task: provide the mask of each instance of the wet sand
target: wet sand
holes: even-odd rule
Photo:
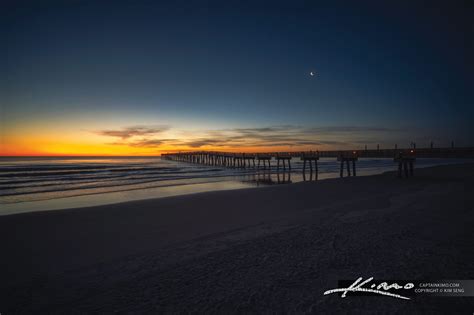
[[[345,178],[267,187],[213,192],[76,209],[20,214],[0,217],[0,241],[2,252],[0,310],[1,314],[38,312],[59,313],[109,312],[162,313],[188,312],[251,313],[286,312],[292,313],[377,312],[401,313],[465,311],[471,314],[474,309],[474,298],[420,298],[407,301],[384,297],[349,297],[342,299],[336,294],[324,296],[322,292],[337,287],[337,280],[372,276],[379,279],[474,279],[474,163],[418,169],[414,178],[400,179],[393,173],[364,177]]]

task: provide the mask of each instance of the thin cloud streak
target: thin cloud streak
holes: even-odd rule
[[[106,136],[121,138],[123,140],[128,139],[135,136],[146,136],[155,135],[161,133],[170,129],[170,126],[131,126],[133,127],[128,127],[120,129],[110,130],[100,130],[93,132],[99,135]]]

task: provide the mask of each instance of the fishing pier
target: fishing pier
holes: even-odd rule
[[[303,175],[305,175],[308,165],[311,176],[315,172],[317,178],[318,170],[318,162],[321,157],[328,158],[336,158],[340,165],[340,177],[344,177],[344,168],[348,176],[356,176],[356,162],[361,158],[393,158],[393,162],[398,163],[398,174],[400,178],[404,174],[406,178],[414,175],[414,164],[417,158],[474,158],[474,148],[470,147],[466,148],[431,148],[424,148],[416,149],[412,148],[406,149],[381,149],[371,150],[315,151],[283,152],[249,153],[222,152],[214,151],[197,151],[170,153],[162,154],[162,158],[168,160],[212,166],[235,168],[251,168],[269,170],[271,169],[271,160],[276,161],[276,170],[291,171],[291,159],[298,159],[303,160]]]

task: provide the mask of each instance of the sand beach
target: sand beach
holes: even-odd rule
[[[382,279],[474,279],[474,164],[459,164],[418,169],[415,177],[399,179],[394,172],[371,176],[324,180],[258,188],[211,192],[83,208],[0,216],[0,239],[2,251],[0,310],[1,314],[24,313],[210,313],[328,313],[356,311],[363,313],[418,313],[472,312],[474,304],[473,298],[420,298],[407,301],[385,297],[347,297],[343,299],[337,294],[323,295],[324,291],[337,287],[337,280],[370,277]]]

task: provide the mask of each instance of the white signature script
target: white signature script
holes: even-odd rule
[[[408,283],[403,286],[395,283],[389,285],[387,282],[383,282],[378,285],[374,284],[371,285],[370,288],[364,288],[363,286],[367,284],[373,280],[373,276],[363,281],[363,277],[359,277],[356,281],[346,288],[338,288],[325,291],[323,295],[326,295],[339,292],[343,292],[340,298],[345,298],[348,292],[368,292],[392,297],[402,299],[410,300],[410,298],[408,297],[393,293],[387,292],[390,289],[394,289],[398,290],[402,289],[407,290],[412,289],[415,285],[412,283]]]

